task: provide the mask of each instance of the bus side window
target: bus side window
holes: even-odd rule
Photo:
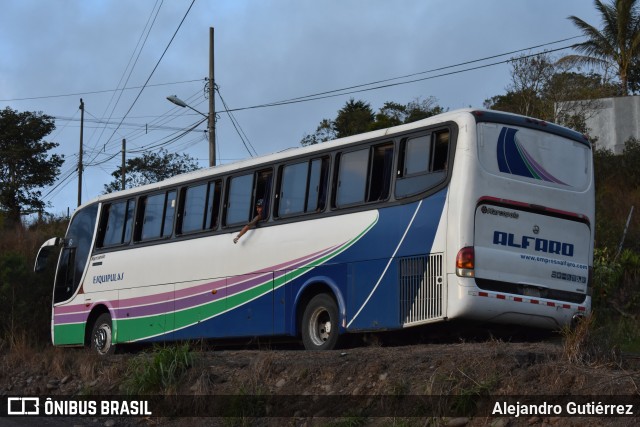
[[[305,212],[318,212],[324,210],[326,203],[328,185],[329,157],[323,157],[325,158],[314,159],[311,161],[308,184],[306,205]]]
[[[131,237],[133,219],[133,215],[135,208],[135,199],[128,199],[130,200],[110,204],[103,206],[97,242],[97,247],[103,247],[126,244],[130,241]]]
[[[275,213],[276,217],[281,217],[305,213],[322,211],[325,207],[327,190],[328,166],[329,165],[328,158],[311,159],[313,160],[283,166],[280,170],[280,179],[277,202]]]
[[[216,229],[218,225],[218,219],[220,203],[221,184],[221,180],[217,180],[206,183],[182,188],[180,192],[180,212],[177,219],[176,232],[177,235]]]
[[[402,140],[400,146],[400,154],[398,162],[397,177],[395,189],[395,198],[402,198],[411,196],[427,190],[441,183],[446,179],[447,171],[447,163],[449,147],[449,130],[442,130],[428,134]]]
[[[139,217],[139,223],[140,231],[138,236],[141,241],[171,236],[175,214],[176,202],[176,190],[144,197],[141,198],[141,207]]]
[[[439,131],[434,133],[433,142],[433,160],[431,172],[437,172],[446,170],[447,166],[448,151],[450,140],[450,133],[448,130]]]
[[[367,202],[373,202],[387,199],[389,195],[393,164],[393,159],[394,145],[391,143],[372,147],[371,156],[371,163],[369,177]]]
[[[307,185],[309,164],[307,161],[281,167],[281,176],[279,193],[279,197],[277,200],[276,215],[280,217],[285,216],[303,213],[305,208],[305,196]]]
[[[135,210],[136,203],[135,199],[129,199],[127,202],[127,209],[122,243],[128,243],[131,241],[133,230]]]
[[[228,189],[226,199],[224,225],[227,226],[243,224],[249,221],[253,180],[253,174],[248,174],[229,178]]]
[[[261,198],[263,202],[263,206],[262,221],[268,218],[270,210],[270,199],[272,184],[272,177],[273,173],[271,169],[267,169],[256,172],[256,177],[254,193],[253,206],[251,218],[253,218],[255,210],[255,202]]]
[[[263,220],[267,218],[269,214],[272,179],[273,172],[271,168],[248,174],[229,178],[224,213],[224,226],[231,226],[243,224],[251,220],[255,213],[255,205],[258,199],[262,199],[263,203]]]
[[[207,183],[194,186],[186,187],[181,190],[181,212],[179,216],[179,221],[177,229],[177,234],[189,233],[203,230],[205,226],[205,220],[207,192]]]
[[[213,230],[217,228],[219,223],[219,216],[222,192],[222,180],[217,180],[209,183],[207,198],[207,206],[205,222],[205,229]]]
[[[391,180],[394,148],[393,143],[384,143],[370,148],[339,154],[338,174],[335,201],[335,207],[339,208],[365,202],[367,203],[385,200],[389,197]]]
[[[364,202],[365,196],[366,185],[369,154],[369,149],[361,149],[361,150],[344,153],[339,154],[338,163],[337,179],[334,206],[340,208],[355,204]]]

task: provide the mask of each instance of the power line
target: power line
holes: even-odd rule
[[[138,94],[132,103],[130,107],[124,115],[120,124],[121,124],[134,107],[140,97],[146,86],[152,77],[170,46],[185,20],[192,7],[196,0],[192,0],[192,2],[173,35],[168,43],[166,47],[150,74],[145,83],[140,90]],[[110,140],[116,132],[118,128],[116,128],[109,139]]]
[[[0,102],[8,102],[19,101],[34,100],[54,98],[76,96],[85,96],[87,95],[104,93],[115,92],[119,90],[131,90],[143,88],[146,86],[133,86],[120,89],[119,88],[113,89],[108,89],[73,93],[50,95],[30,97],[15,98],[9,99],[0,99]],[[147,84],[146,87],[155,87],[172,85],[179,84],[191,83],[195,82],[202,81],[202,79],[192,79],[183,81],[171,82],[152,84]]]
[[[138,94],[127,111],[124,115],[119,125],[113,132],[111,136],[108,140],[111,140],[124,120],[131,111],[137,102],[153,75],[157,69],[176,36],[178,32],[182,26],[192,7],[196,0],[192,0],[190,5],[175,31],[164,50],[150,74],[138,93]],[[92,161],[96,159],[94,158]]]
[[[126,79],[122,85],[123,89],[119,91],[119,95],[115,102],[107,120],[111,119],[120,100],[124,92],[124,87],[126,87],[143,50],[161,9],[164,0],[156,0],[152,10],[135,47],[119,81],[117,87],[119,87],[126,75]],[[93,147],[96,148],[104,133],[106,126],[104,126]],[[114,99],[116,92],[113,92],[108,104],[103,113],[103,117]],[[129,68],[134,57],[135,56],[135,61],[129,70]],[[128,68],[130,73],[127,74]],[[137,57],[135,55],[137,50]],[[144,42],[142,40],[144,36]]]
[[[221,95],[221,99],[225,108],[224,112],[228,113],[235,128],[237,122],[231,113],[237,111],[261,108],[305,102],[368,91],[418,82],[480,69],[511,62],[514,59],[509,59],[505,60],[435,75],[395,83],[381,84],[420,75],[485,61],[537,48],[559,43],[581,37],[583,36],[577,36],[513,51],[447,66],[441,67],[397,77],[342,88],[298,97],[280,101],[233,109],[229,109]],[[139,150],[131,152],[142,152],[150,149],[168,145],[178,140],[194,129],[207,119],[203,119],[190,127],[180,134],[165,141],[158,141],[157,144],[143,147]],[[551,53],[575,47],[575,44],[554,49],[523,56],[517,59],[529,58],[537,56],[543,53]],[[106,163],[117,156],[118,152],[106,159],[97,163],[87,164],[87,166],[98,166]],[[251,153],[241,134],[241,129],[236,128],[246,149]],[[128,111],[120,122],[120,126],[128,115]],[[157,120],[160,120],[167,115],[163,115]],[[200,81],[198,80],[191,80],[189,82]],[[180,24],[180,26],[186,17],[186,15]],[[143,90],[146,85],[141,87]],[[373,87],[367,86],[378,85]],[[56,188],[61,184],[59,183]]]
[[[480,69],[512,62],[514,59],[509,59],[482,65],[416,79],[394,83],[390,83],[371,87],[366,87],[373,85],[392,81],[410,77],[458,67],[516,53],[530,50],[536,47],[531,47],[510,52],[461,63],[433,69],[398,77],[332,90],[268,103],[245,107],[230,109],[231,112],[285,105],[311,101],[364,92],[413,83]],[[523,56],[522,59],[538,56],[543,53],[550,53],[573,48],[575,44],[571,45]],[[576,38],[581,36],[577,36],[559,41],[544,44],[538,46],[544,46]]]
[[[251,157],[257,156],[258,154],[254,147],[253,147],[248,138],[235,118],[229,109],[220,92],[218,87],[216,90],[225,108],[225,110],[228,114],[232,124],[239,136],[243,144]],[[249,145],[253,151],[253,152],[249,149]]]
[[[174,127],[157,125],[150,123],[139,123],[123,122],[121,127],[126,127],[133,130],[168,130],[175,131],[184,129],[184,127]],[[92,118],[84,118],[85,128],[92,128],[86,124],[89,123],[93,123],[101,126],[95,126],[95,128],[99,128],[118,125],[121,122],[102,119],[97,117],[87,110],[84,111]],[[54,119],[68,122],[66,126],[71,122],[78,122],[81,120],[74,117],[76,116],[70,118],[66,117],[53,116]],[[157,117],[163,117],[162,115]]]

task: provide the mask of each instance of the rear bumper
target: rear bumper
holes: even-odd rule
[[[558,329],[571,324],[576,317],[589,315],[591,309],[591,296],[585,296],[583,302],[579,303],[547,298],[528,296],[510,293],[480,289],[472,278],[461,278],[451,273],[448,278],[450,295],[448,311],[449,318],[465,318],[490,322],[503,323],[552,329]]]

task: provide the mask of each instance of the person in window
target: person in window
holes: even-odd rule
[[[250,229],[257,225],[257,223],[263,219],[263,199],[259,199],[256,203],[256,214],[254,218],[246,225],[242,229],[239,233],[234,239],[234,244],[237,243],[240,238]]]

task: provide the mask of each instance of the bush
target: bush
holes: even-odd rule
[[[68,220],[61,218],[50,218],[35,223],[28,228],[18,226],[7,229],[0,228],[0,343],[8,344],[12,349],[20,339],[23,345],[33,345],[38,347],[50,341],[51,300],[55,270],[55,262],[51,262],[46,271],[37,275],[32,271],[38,249],[43,242],[52,237],[60,237],[64,235]],[[26,338],[29,342],[23,342]]]
[[[616,260],[613,251],[606,248],[595,249],[594,258],[594,278],[592,307],[598,318],[598,322],[594,323],[595,327],[603,327],[613,342],[624,350],[631,351],[636,351],[640,349],[640,320],[638,316],[640,309],[640,296],[638,289],[640,274],[640,254],[631,250],[624,250]]]
[[[151,353],[142,353],[130,360],[127,371],[127,380],[123,383],[124,391],[130,395],[155,394],[155,393],[172,394],[179,383],[193,363],[193,357],[188,344],[169,346],[155,346]]]
[[[640,207],[640,172],[637,166],[640,161],[640,141],[632,138],[625,142],[625,148],[622,155],[615,155],[609,150],[596,150],[594,154],[595,181],[596,187],[596,243],[599,248],[608,247],[613,248],[618,246],[623,235],[627,219],[632,206]],[[625,239],[625,247],[640,252],[640,229],[637,220],[632,220]]]
[[[24,256],[16,252],[0,253],[0,340],[13,347],[18,339],[23,336],[29,337],[31,344],[37,345],[48,341],[50,326],[52,281],[48,280],[43,281],[31,271],[31,265]]]

